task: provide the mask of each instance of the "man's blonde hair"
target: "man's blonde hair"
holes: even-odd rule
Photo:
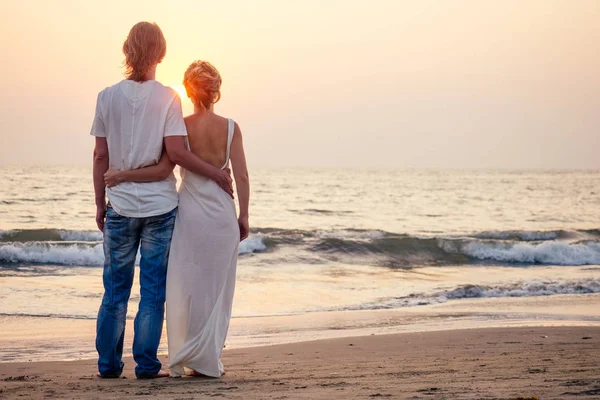
[[[166,41],[160,28],[156,23],[144,22],[140,22],[135,25],[131,29],[128,36],[123,45],[123,52],[125,56],[125,60],[124,64],[126,69],[125,75],[127,79],[140,82],[145,81],[147,73],[153,65],[160,63],[166,55]]]

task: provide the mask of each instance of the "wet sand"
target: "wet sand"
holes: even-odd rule
[[[476,298],[431,305],[387,310],[369,310],[303,313],[298,315],[273,316],[232,319],[226,344],[229,350],[234,349],[336,338],[445,330],[534,326],[600,326],[600,294],[596,294],[503,298]],[[32,362],[62,360],[82,360],[96,357],[95,342],[95,320],[0,315],[0,362]],[[125,356],[130,356],[133,337],[133,321],[128,319],[125,334]],[[158,353],[167,354],[167,333],[165,329]]]
[[[25,398],[111,399],[129,398],[186,399],[215,397],[237,399],[373,399],[382,398],[415,399],[512,399],[537,397],[541,399],[600,399],[600,327],[532,327],[475,329],[409,333],[331,339],[271,346],[226,350],[223,359],[227,372],[221,379],[207,379],[187,377],[178,379],[169,378],[151,381],[135,381],[132,359],[127,359],[123,378],[115,380],[101,380],[94,377],[96,371],[95,360],[60,362],[0,363],[0,398],[10,399]]]

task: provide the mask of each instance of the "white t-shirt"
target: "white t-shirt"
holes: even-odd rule
[[[103,90],[98,96],[95,117],[90,135],[107,138],[110,168],[121,170],[132,170],[156,164],[160,159],[163,149],[163,139],[167,136],[188,136],[183,118],[180,98],[174,90],[153,80],[140,83],[130,80],[125,80]],[[128,217],[148,217],[166,213],[174,209],[178,204],[178,197],[176,189],[176,179],[172,173],[167,179],[162,181],[143,183],[125,182],[106,190],[111,205],[118,214]]]

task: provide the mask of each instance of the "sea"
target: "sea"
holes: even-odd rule
[[[250,238],[241,243],[233,317],[227,346],[238,347],[335,336],[414,329],[444,327],[440,320],[457,321],[460,326],[507,325],[518,323],[600,324],[600,314],[589,310],[590,305],[599,310],[600,276],[600,171],[514,170],[259,168],[251,170]],[[90,166],[9,166],[0,168],[0,327],[0,362],[94,357],[94,324],[102,294],[102,234],[94,225],[95,208]],[[137,280],[128,308],[128,320],[134,318],[139,298]],[[61,331],[71,339],[61,341]],[[72,330],[85,331],[78,337]]]

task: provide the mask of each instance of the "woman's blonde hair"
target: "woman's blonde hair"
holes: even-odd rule
[[[197,60],[192,63],[185,72],[183,82],[187,93],[194,105],[198,108],[210,109],[212,105],[220,100],[221,96],[220,88],[222,83],[221,77],[218,71],[213,65],[206,61]]]
[[[146,75],[152,66],[161,62],[166,54],[166,41],[160,28],[156,23],[144,22],[140,22],[135,25],[131,29],[128,36],[123,45],[123,52],[125,56],[124,64],[126,69],[125,76],[128,79],[140,82],[146,80]]]

